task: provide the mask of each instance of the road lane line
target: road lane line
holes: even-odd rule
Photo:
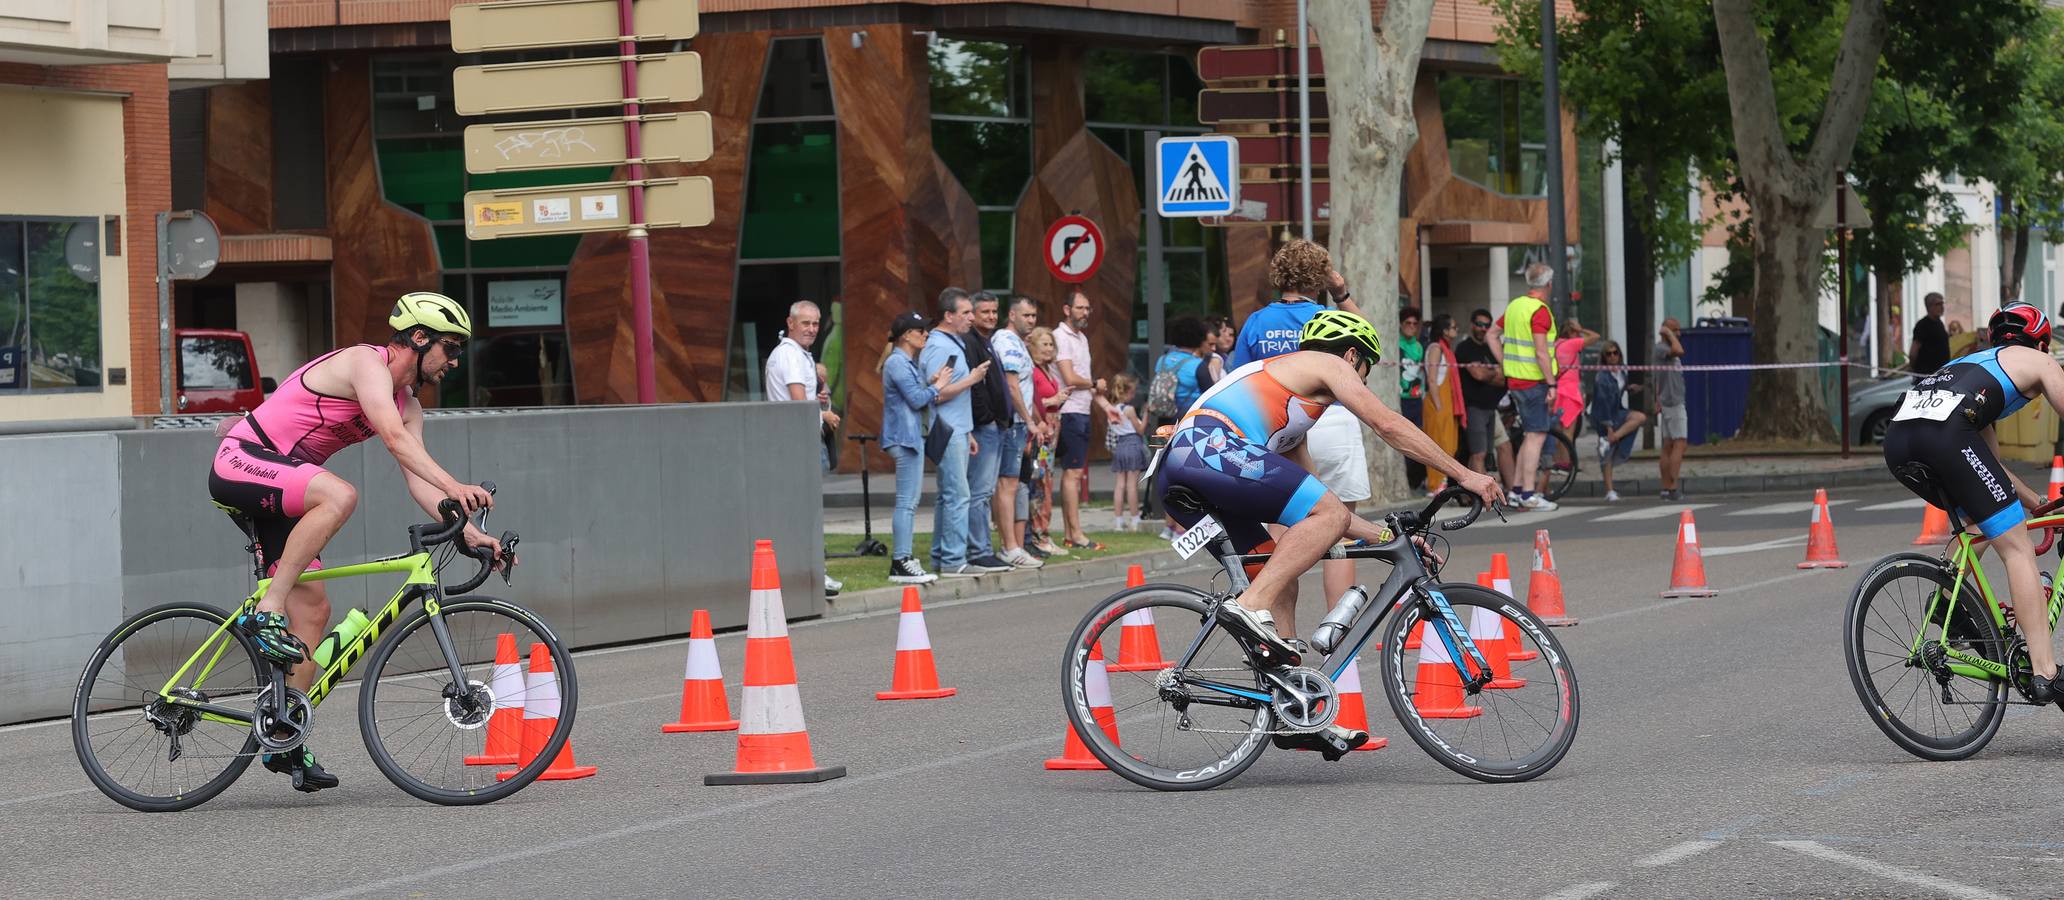
[[[1881,511],[1919,509],[1924,508],[1927,504],[1919,498],[1910,499],[1877,504],[1861,507],[1857,511]]]
[[[1719,505],[1710,503],[1698,503],[1694,504],[1676,504],[1631,510],[1626,512],[1616,513],[1589,520],[1594,523],[1621,521],[1634,521],[1675,517],[1684,511],[1711,508]]]
[[[1541,900],[1582,900],[1602,894],[1614,888],[1615,884],[1611,882],[1591,882],[1576,885],[1546,896]]]
[[[1710,840],[1692,840],[1673,846],[1636,862],[1637,866],[1654,868],[1673,864],[1719,846],[1721,842]]]
[[[1813,500],[1776,503],[1725,513],[1729,516],[1783,515],[1795,515],[1809,512],[1816,506]],[[1827,504],[1831,507],[1856,502],[1848,499],[1829,499]]]
[[[1855,772],[1838,776],[1818,785],[1801,790],[1797,793],[1802,796],[1819,797],[1831,796],[1876,778],[1877,774],[1866,772]]]
[[[1852,868],[1877,877],[1927,889],[1934,892],[1966,900],[2006,900],[2003,896],[1978,887],[1893,866],[1833,849],[1812,841],[1772,841],[1772,845]]]
[[[1593,623],[1632,615],[1660,610],[1711,598],[1686,597],[1663,601],[1608,613],[1584,616],[1584,621]],[[1731,594],[1812,576],[1825,570],[1808,570],[1737,586],[1725,587],[1717,589],[1719,595]]]
[[[1733,555],[1785,548],[1802,544],[1807,540],[1804,534],[1750,544],[1723,546],[1707,548],[1700,547],[1701,558]]]
[[[9,806],[96,792],[97,788],[87,787],[27,797],[17,798],[6,800],[0,800],[0,808]]]

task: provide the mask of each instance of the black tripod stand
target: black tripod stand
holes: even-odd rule
[[[863,496],[863,518],[865,535],[850,554],[827,554],[827,558],[848,558],[868,556],[887,556],[889,549],[884,543],[873,537],[871,523],[871,493],[867,460],[867,443],[879,439],[877,435],[867,434],[848,435],[846,439],[860,443],[860,472]]]

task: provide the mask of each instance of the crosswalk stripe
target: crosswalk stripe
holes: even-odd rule
[[[1921,509],[1927,505],[1924,501],[1918,498],[1909,499],[1877,504],[1858,508],[1861,511],[1876,511]]]
[[[1792,515],[1810,512],[1814,507],[1814,502],[1810,500],[1770,504],[1726,513],[1731,516],[1772,515]],[[1827,502],[1830,507],[1855,502],[1847,499],[1832,499]]]
[[[1631,510],[1599,517],[1590,521],[1597,522],[1628,521],[1675,517],[1685,510],[1696,510],[1714,507],[1718,504],[1705,503],[1701,504],[1677,504]]]

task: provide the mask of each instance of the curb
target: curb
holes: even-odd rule
[[[1123,576],[1131,564],[1142,565],[1150,581],[1156,576],[1173,572],[1207,570],[1205,565],[1180,559],[1162,547],[1156,549],[1083,561],[1051,560],[1042,568],[981,575],[971,578],[944,578],[920,588],[925,603],[981,598],[985,596],[1048,587],[1066,587],[1080,583]],[[825,617],[855,615],[900,610],[904,586],[897,586],[846,593],[827,599]]]
[[[827,509],[859,509],[863,507],[862,495],[856,491],[824,492],[822,506]],[[884,495],[874,497],[874,506],[884,510],[893,510],[895,499],[892,474],[889,487]],[[1113,499],[1113,492],[1109,487],[1098,489],[1093,485],[1089,493],[1089,500],[1109,502]],[[920,508],[931,506],[937,502],[936,490],[927,489],[921,491],[917,503]]]

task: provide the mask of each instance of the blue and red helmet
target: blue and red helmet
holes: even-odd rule
[[[2017,302],[2000,308],[1990,319],[1988,325],[1988,339],[1991,346],[2019,345],[2047,351],[2051,334],[2050,318],[2038,307],[2027,303]]]

